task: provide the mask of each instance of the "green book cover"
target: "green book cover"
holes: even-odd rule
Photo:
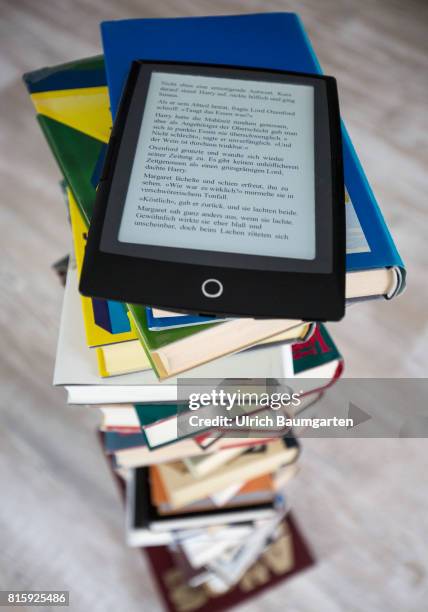
[[[147,447],[151,449],[156,448],[151,445],[149,440],[146,435],[145,426],[161,421],[170,417],[177,417],[178,411],[178,404],[136,404],[134,406],[141,425],[141,428]]]
[[[37,118],[56,160],[65,179],[72,191],[84,219],[88,226],[92,215],[96,192],[95,188],[92,182],[92,177],[103,148],[103,143],[81,132],[43,115],[38,115]]]
[[[134,405],[141,427],[148,425],[157,421],[165,419],[171,416],[176,416],[177,414],[179,405],[175,403],[169,404],[136,404]]]
[[[294,374],[298,374],[305,371],[321,366],[332,361],[343,359],[330,335],[324,325],[320,323],[317,325],[313,334],[308,341],[294,344],[292,346]]]
[[[206,325],[202,327],[199,325],[189,326],[178,328],[166,329],[155,331],[149,329],[147,319],[145,306],[132,304],[128,304],[128,308],[131,313],[138,334],[143,344],[148,351],[155,351],[174,342],[201,332],[214,325],[219,325],[222,323],[215,323]]]
[[[176,423],[180,414],[188,410],[188,406],[184,404],[171,403],[173,404],[135,404],[134,407],[141,425],[141,428],[147,447],[152,450],[173,444],[180,440],[196,437],[194,432],[181,435],[177,435],[163,442],[152,444],[146,433],[145,427],[155,423],[160,422],[170,417],[174,417]],[[198,435],[202,434],[210,430],[206,427],[198,431]]]

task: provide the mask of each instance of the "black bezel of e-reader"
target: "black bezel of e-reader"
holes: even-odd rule
[[[154,306],[175,311],[220,316],[247,316],[259,318],[287,318],[320,321],[341,319],[344,313],[345,295],[345,214],[341,132],[336,80],[331,77],[281,71],[204,64],[149,61],[136,61],[132,64],[109,142],[90,227],[80,282],[80,292],[88,296]],[[153,71],[311,85],[314,89],[315,201],[316,255],[314,261],[132,244],[118,242],[118,233],[138,140],[151,75]]]

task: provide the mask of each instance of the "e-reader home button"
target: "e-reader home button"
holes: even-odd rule
[[[223,292],[223,285],[219,280],[212,278],[205,280],[202,284],[202,292],[206,298],[217,298],[221,296]]]

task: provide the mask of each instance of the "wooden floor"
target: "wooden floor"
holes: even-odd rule
[[[123,512],[95,438],[96,410],[66,406],[63,393],[50,387],[62,294],[49,265],[68,250],[69,238],[63,200],[58,187],[59,173],[48,152],[20,77],[24,71],[101,52],[98,21],[119,18],[294,10],[301,13],[325,71],[338,77],[343,115],[409,271],[408,292],[394,303],[372,303],[351,308],[344,322],[329,327],[345,356],[347,376],[426,377],[427,371],[428,320],[427,159],[426,154],[428,74],[428,4],[422,0],[304,0],[298,1],[182,0],[98,0],[0,0],[1,198],[0,287],[1,362],[0,465],[0,589],[70,589],[72,611],[92,612],[161,610],[160,604],[140,553],[125,548],[123,537]],[[293,504],[300,523],[319,560],[317,567],[241,609],[250,611],[331,612],[356,611],[421,612],[427,610],[428,580],[427,443],[423,440],[305,440],[301,474],[293,485]]]

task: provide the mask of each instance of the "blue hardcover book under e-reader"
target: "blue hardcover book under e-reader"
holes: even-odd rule
[[[120,98],[132,61],[137,59],[194,62],[272,69],[318,74],[322,71],[300,18],[295,13],[263,13],[232,16],[192,17],[163,19],[139,19],[103,22],[101,27],[108,84],[113,117],[117,110]],[[393,294],[399,293],[405,286],[405,268],[378,206],[345,127],[343,125],[343,148],[346,197],[347,237],[347,272],[388,268],[395,268],[397,281]]]

